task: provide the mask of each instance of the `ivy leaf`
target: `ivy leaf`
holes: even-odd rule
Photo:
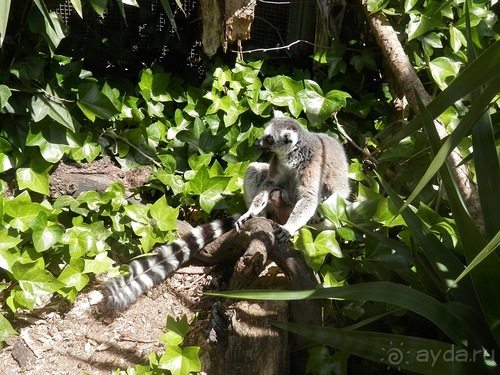
[[[50,95],[50,98],[45,95],[40,96],[40,101],[36,103],[36,109],[32,109],[39,120],[45,117],[45,112],[51,118],[58,123],[69,129],[73,132],[75,131],[73,120],[69,111],[63,103],[63,102],[52,90],[48,84],[45,89],[47,95]]]
[[[56,163],[63,157],[65,152],[70,148],[66,136],[66,129],[56,124],[50,123],[46,120],[32,125],[30,127],[28,135],[26,139],[26,145],[33,146],[38,146],[43,158],[50,163]]]
[[[208,167],[208,166],[212,160],[213,155],[208,153],[205,153],[200,155],[196,154],[191,155],[188,160],[188,164],[192,170],[196,171],[202,168],[203,167]]]
[[[370,14],[372,14],[380,11],[385,9],[389,2],[389,0],[368,0],[367,5],[367,9]]]
[[[9,235],[7,230],[0,230],[0,269],[3,269],[12,272],[12,267],[19,258],[21,256],[19,250],[15,247],[21,242],[20,238],[13,237]]]
[[[72,302],[74,301],[79,291],[81,291],[88,283],[90,278],[85,274],[83,273],[85,265],[84,259],[76,259],[72,258],[69,265],[65,268],[63,270],[57,279],[66,285],[61,292],[62,294]]]
[[[458,29],[452,25],[451,25],[449,30],[450,34],[450,44],[454,52],[458,52],[462,46],[467,46],[467,42],[465,37],[463,33]]]
[[[1,109],[7,104],[8,100],[11,96],[12,95],[11,91],[9,87],[5,85],[0,85],[0,109]],[[2,37],[3,39],[3,34]]]
[[[42,252],[50,248],[61,238],[63,234],[63,230],[59,224],[49,222],[47,214],[42,210],[33,221],[31,226],[33,233],[33,243],[35,248],[38,252]]]
[[[44,269],[44,265],[41,259],[34,262],[23,264],[18,262],[12,266],[12,273],[15,279],[19,282],[19,286],[24,293],[24,298],[32,303],[32,308],[39,299],[56,291],[63,287],[65,285],[54,277],[54,276]]]
[[[460,62],[453,61],[449,58],[445,57],[438,57],[430,62],[429,65],[432,76],[434,80],[443,91],[448,86],[447,79],[452,76],[453,78],[457,76],[461,66]]]
[[[178,346],[166,345],[166,352],[162,356],[159,361],[160,368],[169,370],[174,375],[180,375],[187,374],[191,372],[197,372],[201,371],[201,363],[198,357],[199,347],[195,347],[189,346],[182,349]]]
[[[74,218],[72,222],[73,226],[67,230],[62,239],[61,242],[69,245],[69,252],[71,257],[75,258],[79,258],[86,254],[91,256],[99,253],[107,249],[106,240],[109,234],[102,221],[97,221],[89,225],[83,222],[83,218],[80,216]]]
[[[20,231],[25,232],[30,228],[30,224],[33,219],[42,211],[46,211],[47,209],[41,205],[37,203],[32,202],[29,194],[25,191],[15,198],[4,202],[4,213],[12,218],[9,224],[14,228]]]
[[[47,104],[42,95],[34,95],[31,100],[31,104],[30,109],[33,121],[38,122],[42,120],[48,115],[50,108]]]
[[[146,69],[142,71],[139,86],[142,95],[145,100],[148,101],[152,100],[160,102],[165,102],[172,101],[172,98],[167,89],[170,81],[170,73],[158,73],[154,74],[150,69]]]
[[[106,253],[103,252],[96,255],[94,259],[84,259],[85,266],[83,272],[87,273],[100,274],[98,273],[108,272],[111,268],[114,262],[111,258],[108,257]]]
[[[38,172],[31,168],[20,168],[16,170],[16,178],[20,189],[28,189],[32,191],[37,192],[44,195],[49,195],[49,177],[48,172]]]
[[[93,161],[101,152],[101,148],[98,143],[92,142],[92,135],[89,131],[86,135],[86,137],[83,133],[81,139],[77,140],[78,146],[71,150],[71,155],[74,160],[79,161],[86,160],[89,162]]]
[[[431,16],[424,14],[409,13],[410,20],[407,26],[406,31],[408,35],[408,42],[423,35],[438,26],[439,26],[441,17],[439,12],[433,16]]]
[[[158,228],[162,231],[166,231],[175,230],[177,226],[176,220],[178,216],[179,210],[178,208],[173,208],[167,204],[166,196],[164,195],[154,203],[151,207],[149,212],[151,216],[155,221]]]
[[[64,235],[63,240],[64,243],[69,245],[69,253],[72,258],[80,258],[88,251],[96,250],[95,247],[95,242],[92,235],[92,231],[88,228],[83,226],[74,226],[68,229]]]
[[[189,326],[186,315],[179,319],[180,320],[175,320],[172,316],[168,315],[167,317],[166,332],[160,336],[160,340],[165,343],[173,346],[181,344],[189,330]]]
[[[7,340],[9,336],[16,334],[16,332],[13,328],[9,321],[4,317],[2,312],[2,314],[0,314],[0,350],[2,347],[2,343]]]
[[[79,86],[77,105],[88,118],[94,123],[96,117],[102,119],[108,119],[115,115],[119,112],[108,97],[101,92],[96,84],[92,82],[85,82]]]
[[[155,176],[160,180],[160,182],[171,189],[174,196],[180,193],[184,190],[184,180],[181,176],[170,173],[166,173],[165,169],[161,169],[156,172]]]
[[[47,100],[47,102],[50,108],[48,112],[49,116],[56,121],[74,132],[75,130],[72,118],[67,108],[63,104],[54,102]]]
[[[343,256],[339,245],[335,237],[335,231],[331,230],[326,230],[318,234],[314,241],[310,230],[306,228],[302,228],[299,233],[300,235],[296,244],[296,248],[303,250],[305,254],[305,260],[310,267],[316,271],[319,271],[324,262],[327,255],[331,254],[338,258],[342,258]]]
[[[305,80],[305,88],[297,93],[309,121],[314,125],[320,125],[333,114],[346,105],[346,99],[351,97],[348,93],[337,90],[333,90],[324,95],[322,90],[318,84],[315,81]]]
[[[275,77],[264,79],[264,86],[268,91],[264,96],[263,100],[268,100],[273,104],[279,106],[287,106],[294,117],[298,117],[303,108],[300,100],[297,99],[298,92],[303,89],[303,84],[294,80],[289,77],[280,75]]]
[[[0,152],[0,173],[2,173],[13,168],[14,167],[14,163],[12,159],[9,155],[3,154],[5,153]]]
[[[309,229],[305,228],[301,228],[299,232],[299,237],[296,243],[296,248],[301,250],[304,252],[305,258],[307,265],[315,271],[318,272],[324,262],[324,259],[328,252],[324,253],[319,252],[317,247],[315,246],[312,235]]]
[[[331,230],[326,230],[319,233],[314,242],[315,247],[317,248],[317,252],[322,254],[329,253],[333,255],[338,258],[343,258],[343,255],[340,246],[335,237],[335,231]]]
[[[186,184],[187,188],[191,190],[195,194],[200,196],[200,206],[205,212],[210,213],[211,211],[218,202],[223,199],[222,194],[231,178],[223,176],[210,177],[208,169],[203,165],[197,172],[194,178]]]

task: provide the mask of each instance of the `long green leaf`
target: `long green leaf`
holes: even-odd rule
[[[477,180],[486,237],[489,239],[493,238],[500,229],[500,220],[498,220],[498,214],[500,211],[500,196],[497,191],[500,184],[500,163],[495,144],[496,142],[490,114],[486,111],[479,120],[472,130],[472,137]],[[476,59],[474,45],[472,39],[472,30],[470,25],[469,0],[464,3],[467,32],[467,52],[469,61],[473,61]],[[480,87],[471,95],[473,99],[481,94],[481,98],[484,94],[482,87]],[[499,79],[491,83],[497,94],[500,85]]]
[[[393,368],[397,370],[407,370],[413,373],[437,375],[448,374],[492,374],[497,368],[489,367],[485,364],[480,351],[469,352],[452,344],[422,338],[375,332],[363,332],[309,325],[302,325],[285,322],[271,322],[275,326],[296,333],[320,344],[326,345],[387,366],[388,369]]]
[[[490,115],[486,111],[472,129],[473,152],[480,199],[486,237],[490,239],[500,230],[500,222],[499,218],[500,206],[500,196],[497,191],[500,185],[500,165],[495,143],[495,137]],[[497,91],[500,86],[500,79],[498,79],[492,85]]]
[[[42,14],[45,20],[45,21],[53,31],[55,34],[56,32],[56,28],[53,22],[53,20],[46,6],[44,1],[40,0],[33,0],[33,1],[36,5]]]
[[[256,299],[285,300],[315,299],[338,298],[352,300],[368,300],[391,304],[403,307],[425,317],[434,323],[456,343],[461,345],[473,342],[477,333],[475,329],[477,317],[473,313],[465,321],[450,310],[446,305],[423,293],[403,285],[387,282],[372,282],[368,283],[339,287],[300,291],[281,291],[277,292],[263,291],[235,291],[220,293],[210,293],[210,295],[235,298]]]
[[[160,0],[164,9],[166,13],[173,30],[174,30],[178,37],[179,37],[178,30],[175,20],[170,4],[168,0]]]
[[[421,250],[425,255],[431,265],[441,281],[441,285],[437,285],[439,290],[446,290],[457,276],[462,273],[465,267],[450,250],[446,248],[424,223],[410,208],[403,210],[401,214],[416,240],[418,241]],[[478,306],[478,302],[475,298],[474,290],[470,279],[464,279],[460,286],[451,289],[450,293],[455,300],[469,306]],[[382,185],[396,207],[402,207],[403,201],[398,195],[377,172],[376,173]]]
[[[5,38],[7,27],[9,16],[11,0],[0,0],[0,49],[2,46]]]
[[[79,16],[79,17],[83,19],[83,12],[82,7],[81,0],[71,0],[72,5],[75,10]]]
[[[495,78],[500,75],[500,64],[497,63],[500,61],[500,39],[494,43],[458,75],[456,79],[452,81],[448,87],[435,98],[427,107],[428,111],[432,114],[433,118],[437,117],[458,100],[468,95],[478,88],[489,83]],[[383,145],[386,149],[399,142],[404,138],[412,134],[421,128],[421,120],[420,115],[417,115],[399,132]]]
[[[448,156],[452,151],[469,132],[484,114],[493,98],[498,94],[498,87],[500,87],[500,76],[491,82],[481,96],[475,102],[459,124],[442,145],[425,173],[404,204],[401,211],[407,207],[420,193],[439,170],[446,161]],[[488,151],[488,157],[493,159],[485,162],[490,167],[489,171],[496,171],[494,164],[498,164],[498,157],[496,156],[494,138],[493,139],[493,147],[491,147],[491,136],[483,147],[493,149],[493,155]],[[499,176],[489,179],[490,183],[489,189],[497,189],[500,185]],[[500,211],[500,208],[493,210],[497,215]],[[482,148],[477,148],[478,152],[482,153]],[[499,198],[494,200],[500,204]],[[480,163],[476,163],[476,168],[478,168]],[[474,154],[476,158],[476,147]]]
[[[484,260],[497,249],[499,248],[500,244],[500,231],[496,235],[486,246],[469,264],[466,268],[455,280],[452,285],[452,286],[456,284],[475,267]]]
[[[500,295],[497,290],[497,286],[500,285],[500,260],[496,253],[492,253],[487,256],[487,261],[480,262],[470,273],[476,294],[480,303],[481,307],[498,347],[500,348],[500,318],[498,314],[500,310]],[[441,175],[453,216],[456,222],[459,234],[467,261],[470,264],[486,245],[485,240],[474,225],[468,213],[465,208],[460,195],[447,165],[441,167]],[[441,143],[430,114],[419,100],[420,109],[424,123],[433,151],[438,153]]]

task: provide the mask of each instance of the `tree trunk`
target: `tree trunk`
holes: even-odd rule
[[[320,301],[312,300],[287,302],[283,301],[236,301],[229,299],[223,300],[212,309],[211,343],[208,348],[211,360],[211,372],[215,374],[303,374],[307,357],[306,351],[299,351],[290,356],[290,351],[299,346],[301,342],[299,337],[273,327],[269,324],[269,320],[291,321],[303,324],[322,324],[322,309]],[[219,263],[239,257],[228,285],[228,290],[263,289],[291,289],[295,290],[314,289],[318,283],[312,271],[299,256],[299,253],[292,250],[287,246],[275,242],[272,221],[264,218],[254,218],[245,223],[241,232],[231,231],[205,247],[195,258],[206,263]],[[270,276],[269,268],[277,268],[268,262],[273,261],[285,273],[286,279]]]
[[[418,105],[415,92],[426,106],[431,100],[431,99],[412,66],[398,38],[396,33],[385,15],[381,12],[370,14],[367,8],[368,0],[362,0],[362,5],[370,28],[375,37],[392,74],[396,78],[397,82],[408,102],[410,109],[413,113],[419,113]],[[472,175],[467,165],[462,163],[462,158],[458,150],[456,149],[452,151],[447,160],[462,197],[474,222],[480,231],[484,233],[484,224],[482,216],[478,192],[477,188],[472,179]],[[448,136],[448,133],[439,119],[435,119],[434,123],[440,138],[443,139]]]

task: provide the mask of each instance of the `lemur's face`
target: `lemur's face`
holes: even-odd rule
[[[291,149],[298,141],[298,134],[296,128],[291,124],[281,121],[277,121],[275,118],[265,130],[263,136],[255,141],[254,146],[263,151],[268,151],[276,153],[285,153]]]

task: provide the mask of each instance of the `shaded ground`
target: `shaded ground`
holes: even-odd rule
[[[143,296],[130,308],[113,319],[98,318],[96,311],[101,296],[95,285],[89,287],[89,291],[81,293],[73,305],[65,309],[63,302],[58,306],[51,301],[51,307],[47,307],[42,311],[22,317],[26,322],[24,328],[18,329],[19,335],[10,338],[7,345],[0,352],[0,372],[5,375],[24,374],[52,374],[56,375],[75,374],[111,374],[118,368],[124,369],[138,363],[147,363],[145,359],[150,352],[163,352],[163,344],[157,340],[164,331],[167,314],[177,318],[186,314],[190,317],[195,313],[201,312],[199,316],[190,326],[191,330],[188,339],[192,345],[202,345],[207,342],[208,313],[215,300],[202,295],[203,289],[218,290],[223,278],[211,268],[193,266],[182,269],[166,281]]]

